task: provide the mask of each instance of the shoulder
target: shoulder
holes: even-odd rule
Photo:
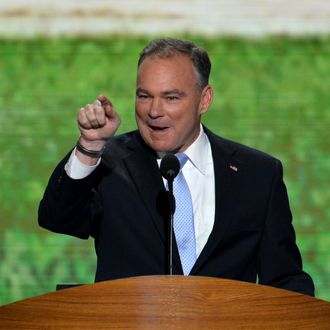
[[[113,167],[114,164],[122,161],[128,158],[141,158],[147,159],[148,157],[155,158],[155,152],[148,147],[145,143],[138,130],[134,130],[129,132],[117,135],[113,137],[108,140],[104,151],[102,157],[102,162],[109,167]]]
[[[102,163],[108,167],[108,168],[112,168],[117,161],[126,157],[130,152],[130,145],[136,143],[137,139],[138,131],[132,131],[114,136],[108,140],[106,144],[105,149],[102,155]]]
[[[116,135],[109,139],[107,143],[107,147],[111,146],[120,145],[125,145],[130,142],[136,139],[140,135],[137,129],[132,131],[123,133],[122,134]]]
[[[113,154],[121,154],[125,153],[129,150],[131,146],[137,145],[141,142],[139,140],[140,136],[139,132],[137,130],[133,130],[135,131],[132,131],[117,135],[114,136],[108,140],[105,149],[104,154],[106,154],[110,152]]]
[[[229,158],[236,161],[258,169],[273,168],[277,168],[282,169],[281,161],[272,155],[265,152],[243,144],[217,135],[206,128],[204,128],[205,132],[209,139],[212,150],[214,156],[215,152],[219,157]]]

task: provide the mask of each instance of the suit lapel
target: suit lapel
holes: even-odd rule
[[[226,146],[225,140],[216,136],[206,129],[204,128],[209,138],[211,145],[214,166],[215,184],[215,219],[213,228],[208,240],[191,272],[196,273],[209,258],[222,239],[224,238],[227,228],[231,220],[231,216],[235,207],[237,207],[237,196],[240,189],[242,176],[244,170],[243,166],[239,161],[235,159],[234,154],[235,150],[229,150]]]
[[[155,153],[147,147],[140,136],[129,142],[128,147],[131,150],[123,160],[130,175],[131,179],[135,186],[144,205],[148,211],[153,222],[161,239],[167,248],[168,251],[167,240],[167,233],[168,213],[169,209],[168,204],[168,199],[161,175],[160,174]],[[174,244],[173,251],[173,262],[180,271],[181,267],[180,258],[176,244]]]

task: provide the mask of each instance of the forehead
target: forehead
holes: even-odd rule
[[[196,84],[197,81],[194,66],[191,60],[188,56],[176,54],[169,57],[163,58],[154,56],[152,57],[148,57],[143,61],[138,69],[137,76],[137,84],[160,84],[164,83],[179,84],[185,84],[190,85],[191,83]]]

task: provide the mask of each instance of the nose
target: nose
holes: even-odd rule
[[[160,99],[156,98],[153,98],[151,104],[150,102],[149,116],[152,118],[157,118],[162,116],[163,114],[162,105]]]

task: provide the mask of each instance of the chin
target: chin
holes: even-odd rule
[[[154,151],[159,152],[165,152],[165,153],[169,152],[169,148],[168,147],[156,144],[152,144],[154,145],[151,145],[151,147]]]
[[[153,142],[149,143],[147,141],[147,143],[154,151],[159,152],[163,152],[167,153],[168,152],[172,152],[173,148],[170,146],[166,144],[157,142]]]

